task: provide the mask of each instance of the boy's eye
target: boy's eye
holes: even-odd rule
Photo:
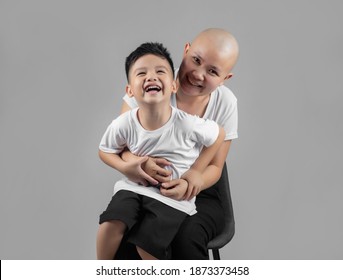
[[[145,72],[139,72],[138,71],[137,76],[140,76],[145,75]]]
[[[165,73],[165,71],[163,70],[158,70],[157,73]]]

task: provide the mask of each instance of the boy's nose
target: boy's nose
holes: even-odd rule
[[[157,79],[157,77],[153,75],[150,75],[147,79],[147,81],[156,81]]]

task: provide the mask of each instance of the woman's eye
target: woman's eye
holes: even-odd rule
[[[218,74],[215,70],[211,69],[210,68],[209,72],[211,75],[215,75],[218,76]]]
[[[200,59],[196,57],[193,57],[193,61],[198,64],[200,64]]]

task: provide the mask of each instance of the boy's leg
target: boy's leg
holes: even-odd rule
[[[114,258],[114,260],[141,260],[141,258],[137,251],[136,246],[133,244],[127,241],[129,233],[127,231],[124,235],[120,245],[116,254]]]
[[[102,260],[109,259],[113,259],[113,258],[117,251],[122,239],[127,227],[122,221],[116,220],[112,220],[102,223],[99,227],[97,237],[96,245],[97,249],[97,259]]]
[[[99,222],[100,224],[97,236],[96,246],[97,244],[97,259],[113,259],[119,247],[125,233],[136,223],[139,218],[140,208],[140,196],[133,192],[124,190],[120,190],[113,196],[107,208],[100,216]]]

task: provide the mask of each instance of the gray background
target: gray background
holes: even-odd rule
[[[0,0],[0,193],[0,259],[94,259],[98,216],[110,199],[113,184],[121,175],[104,165],[97,157],[98,143],[108,123],[118,115],[126,82],[124,74],[124,59],[137,45],[146,41],[160,41],[170,49],[176,65],[180,63],[184,45],[200,31],[208,27],[221,27],[229,30],[239,39],[241,55],[233,77],[227,84],[235,93],[239,101],[239,139],[233,143],[228,162],[236,221],[236,234],[231,243],[221,250],[223,259],[343,259],[342,147],[343,135],[342,121],[343,27],[342,1],[228,1],[152,1],[10,1]]]

